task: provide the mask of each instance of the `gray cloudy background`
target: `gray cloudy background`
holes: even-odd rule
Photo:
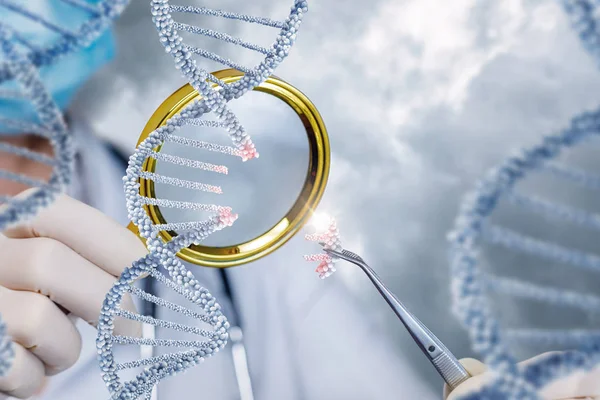
[[[275,73],[303,91],[318,107],[329,130],[332,152],[332,166],[329,185],[320,209],[336,216],[345,244],[371,262],[392,289],[459,357],[472,356],[467,337],[450,312],[449,278],[446,235],[451,228],[462,195],[473,186],[474,182],[515,148],[534,143],[544,134],[561,129],[575,113],[599,105],[600,75],[593,60],[584,52],[556,0],[457,0],[450,2],[430,0],[312,1],[292,54]],[[77,107],[98,132],[130,152],[147,119],[162,100],[184,83],[160,45],[149,17],[147,1],[134,1],[116,26],[120,45],[118,61],[98,75],[81,94]],[[383,329],[398,345],[390,351],[407,358],[427,381],[439,388],[439,378],[363,276],[345,270],[327,284],[345,284],[365,313],[372,313],[378,329]],[[252,14],[279,17],[286,14],[291,1],[273,0],[203,0],[200,5]],[[307,266],[300,257],[308,249],[298,237],[280,251],[290,262],[285,267],[316,280],[312,265]],[[226,21],[218,28],[231,34],[250,39],[254,28]],[[570,235],[572,246],[583,240],[585,249],[594,250],[597,237]],[[592,208],[597,199],[583,193],[569,198]],[[598,281],[574,280],[573,288],[597,288]],[[526,268],[528,261],[509,258],[512,272]],[[594,153],[583,155],[588,167],[596,167]],[[534,315],[530,308],[516,314],[523,321]],[[270,35],[258,33],[257,42],[269,43]],[[326,284],[315,299],[326,298]],[[555,232],[542,224],[537,231]],[[264,146],[259,150],[266,155],[271,149]],[[508,213],[505,220],[515,220],[514,214]],[[556,272],[556,277],[564,277],[564,272]]]

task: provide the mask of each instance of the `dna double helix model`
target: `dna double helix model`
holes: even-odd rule
[[[0,193],[0,232],[10,226],[35,215],[41,209],[51,204],[58,194],[63,192],[69,185],[73,169],[74,150],[71,137],[60,110],[40,77],[39,68],[52,65],[62,57],[86,47],[105,31],[128,3],[123,0],[109,0],[90,3],[83,0],[61,0],[62,12],[79,12],[78,17],[73,17],[71,31],[64,28],[56,19],[39,9],[40,4],[33,4],[22,1],[0,0],[0,12],[3,16],[0,25],[0,103],[12,104],[14,110],[25,110],[20,113],[0,113],[0,126],[4,130],[27,133],[44,138],[51,146],[51,154],[44,154],[6,141],[0,142],[0,153],[7,158],[11,157],[17,162],[22,158],[52,167],[51,173],[45,177],[24,175],[0,167],[0,179],[10,182],[21,193],[16,196],[12,193]],[[0,376],[6,374],[10,368],[14,354],[13,342],[7,337],[5,324],[0,322]],[[22,30],[23,25],[52,35],[52,41],[39,42]],[[20,114],[28,118],[14,118]]]
[[[295,0],[286,19],[281,21],[201,7],[172,5],[168,0],[152,0],[151,11],[161,44],[174,59],[177,68],[199,94],[199,98],[149,135],[137,148],[130,158],[124,182],[124,187],[129,217],[145,240],[150,253],[125,271],[106,297],[99,320],[97,346],[103,378],[113,399],[151,398],[153,387],[162,379],[188,369],[216,353],[227,344],[229,324],[214,297],[199,283],[176,256],[177,252],[192,244],[199,244],[211,234],[233,224],[237,216],[230,207],[202,201],[198,202],[169,198],[141,196],[140,181],[146,180],[195,191],[206,192],[210,195],[222,193],[221,187],[143,170],[144,163],[153,160],[211,173],[227,174],[227,167],[169,153],[164,145],[169,143],[198,152],[207,151],[217,152],[246,161],[259,157],[250,137],[227,104],[262,83],[287,56],[295,41],[302,18],[307,11],[307,1]],[[178,22],[176,17],[183,14],[221,18],[277,29],[278,34],[270,47],[264,47],[218,31]],[[189,43],[179,33],[184,33],[215,39],[247,49],[262,55],[262,59],[256,66],[248,68],[237,62]],[[126,318],[165,329],[193,334],[195,340],[184,340],[122,337],[114,334],[115,317]],[[128,312],[120,308],[120,302],[126,293],[190,318],[190,326]],[[116,361],[115,345],[132,343],[154,347],[184,349],[138,360],[121,362]],[[194,216],[203,215],[199,220],[154,224],[143,207],[148,205],[195,211]],[[135,283],[141,279],[152,279],[164,288],[177,292],[186,300],[187,307],[167,301],[138,288]],[[196,59],[207,59],[243,72],[243,77],[236,82],[226,83],[218,79],[200,66]],[[227,133],[231,145],[212,143],[201,140],[203,129],[220,129]],[[144,369],[133,379],[123,383],[120,372],[140,367]],[[163,231],[177,231],[177,236],[165,243],[158,234]],[[181,127],[194,127],[188,136],[180,134]],[[199,329],[196,325],[199,321],[206,325],[206,329]]]
[[[464,199],[451,237],[451,269],[454,312],[468,331],[475,351],[482,355],[486,364],[499,373],[496,381],[463,399],[494,398],[521,399],[537,399],[541,389],[552,381],[576,370],[588,370],[600,364],[600,328],[581,328],[565,329],[505,327],[493,306],[492,296],[531,302],[549,307],[569,309],[587,315],[592,319],[600,313],[600,297],[597,293],[590,293],[504,276],[481,265],[494,260],[483,260],[484,246],[490,246],[539,260],[542,265],[549,263],[560,265],[564,270],[562,274],[567,279],[577,276],[578,271],[588,273],[600,273],[600,256],[524,233],[495,222],[500,204],[508,204],[514,210],[540,216],[549,221],[592,232],[600,229],[600,215],[538,195],[526,194],[522,188],[534,175],[544,177],[557,186],[568,183],[591,193],[600,190],[600,175],[556,161],[563,153],[576,150],[578,146],[593,146],[600,133],[600,109],[580,114],[573,118],[569,126],[557,134],[546,136],[538,145],[521,150],[488,173]],[[588,0],[567,0],[562,3],[586,49],[600,61],[600,30],[597,17],[600,10],[600,2]],[[551,350],[557,347],[566,347],[574,350],[551,354],[525,366],[517,366],[513,345],[543,344]]]

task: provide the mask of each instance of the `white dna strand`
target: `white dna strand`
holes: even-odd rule
[[[146,241],[150,254],[125,271],[106,297],[99,322],[98,346],[99,360],[104,380],[113,399],[151,398],[152,388],[163,378],[188,369],[225,346],[227,342],[227,329],[229,325],[218,304],[176,257],[178,251],[192,244],[198,244],[214,232],[233,224],[237,216],[230,207],[205,202],[142,196],[140,192],[140,181],[145,180],[198,192],[217,194],[223,192],[219,186],[144,171],[143,165],[148,159],[212,173],[227,174],[227,167],[169,153],[170,143],[191,150],[193,154],[204,151],[217,152],[247,160],[259,157],[254,145],[235,115],[227,108],[226,103],[257,86],[270,76],[274,69],[288,54],[307,6],[305,1],[295,1],[288,18],[282,22],[204,8],[173,6],[166,1],[153,0],[151,4],[153,17],[161,42],[176,61],[176,66],[202,96],[153,132],[139,145],[130,159],[124,183],[128,213],[130,218]],[[254,50],[266,56],[256,68],[247,69],[213,53],[205,52],[185,44],[177,31],[184,30],[248,47],[245,42],[217,32],[175,23],[171,15],[172,11],[220,17],[279,28],[279,33],[269,52],[253,45]],[[192,331],[208,340],[202,341],[160,340],[118,337],[114,335],[115,317],[122,317],[177,331]],[[129,293],[155,304],[184,314],[195,324],[198,320],[208,323],[213,329],[200,332],[197,328],[124,312],[119,306],[124,293]],[[206,314],[188,312],[134,287],[134,281],[142,274],[149,274],[148,278],[184,294],[190,302],[202,306]],[[114,345],[131,343],[164,348],[183,347],[187,350],[129,362],[119,363],[115,360]],[[242,71],[246,74],[236,83],[226,84],[197,66],[192,54],[198,54]],[[153,223],[144,206],[153,206],[194,211],[195,216],[202,215],[201,220],[161,223]],[[221,129],[227,133],[233,146],[211,143],[201,140],[202,129]],[[141,366],[147,367],[133,379],[123,383],[119,372]],[[168,243],[164,243],[158,234],[163,231],[175,231],[178,235]],[[181,127],[193,127],[191,137],[178,134]]]
[[[229,324],[216,300],[185,268],[176,256],[177,252],[183,248],[203,240],[215,230],[223,227],[228,223],[217,217],[204,225],[177,237],[161,248],[160,253],[152,252],[126,269],[119,279],[106,296],[101,312],[98,327],[97,345],[103,378],[111,394],[111,399],[151,399],[153,387],[163,378],[174,375],[201,362],[206,358],[215,354],[227,344]],[[118,307],[124,294],[136,296],[154,305],[176,312],[197,322],[202,322],[208,329],[162,320],[124,310]],[[140,338],[114,335],[114,325],[116,317],[124,318],[156,326],[189,334],[192,338],[188,339],[168,339]],[[113,351],[115,345],[133,345],[185,349],[184,350],[136,360],[117,362]],[[138,288],[134,283],[141,279],[152,279],[179,294],[186,305],[165,300]],[[140,367],[146,367],[133,379],[122,384],[118,373]]]
[[[43,3],[20,0],[0,0],[0,8],[7,10],[19,18],[10,18],[17,21],[35,22],[40,28],[55,33],[55,38],[49,43],[39,43],[31,40],[27,35],[22,33],[17,25],[12,27],[15,37],[34,66],[40,67],[54,63],[61,57],[90,45],[99,35],[103,33],[122,12],[130,1],[128,0],[47,0]],[[60,13],[69,14],[73,26],[65,27],[63,22],[59,22],[50,15],[43,15],[39,6],[51,5],[57,6],[61,5]],[[3,62],[0,66],[0,82],[14,78],[14,72]]]

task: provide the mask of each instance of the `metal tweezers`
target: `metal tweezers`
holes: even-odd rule
[[[361,257],[354,253],[347,250],[338,251],[326,248],[323,250],[330,255],[344,260],[359,266],[368,277],[407,329],[421,350],[427,357],[448,385],[451,390],[455,389],[459,385],[470,377],[469,373],[465,369],[456,358],[432,332],[404,306],[390,290],[386,287],[378,276],[374,271]]]

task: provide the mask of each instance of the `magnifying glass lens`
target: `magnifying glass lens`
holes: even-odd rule
[[[230,103],[230,107],[240,120],[250,135],[261,157],[244,163],[241,158],[216,152],[203,151],[175,143],[164,143],[161,152],[189,159],[199,159],[203,162],[227,169],[227,174],[190,168],[171,163],[156,161],[156,173],[190,181],[201,182],[214,187],[215,192],[176,187],[162,183],[155,183],[156,196],[160,198],[228,206],[239,216],[233,226],[210,235],[202,244],[206,246],[224,247],[246,242],[262,235],[276,225],[292,207],[300,195],[309,169],[310,151],[306,128],[294,109],[278,98],[263,92],[254,91],[237,100]],[[177,133],[184,137],[227,146],[229,140],[225,129],[216,127],[185,126]],[[164,218],[170,222],[201,221],[209,215],[200,211],[166,208],[161,211]]]

